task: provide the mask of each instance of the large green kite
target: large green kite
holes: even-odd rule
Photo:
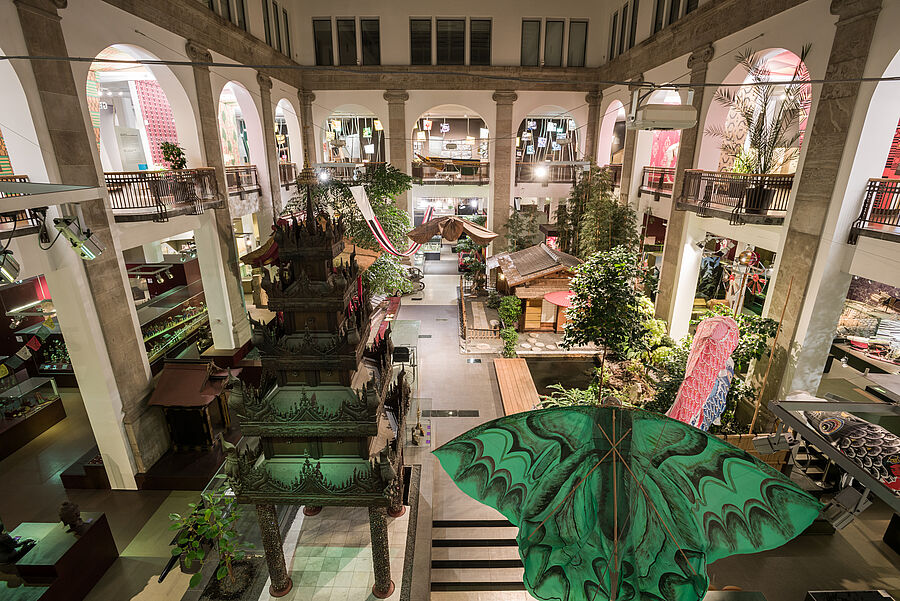
[[[464,493],[500,511],[519,531],[517,538],[526,588],[538,599],[569,601],[692,601],[702,599],[708,588],[706,564],[726,556],[776,548],[801,533],[819,515],[820,503],[780,474],[743,451],[690,425],[650,412],[612,407],[582,406],[531,411],[503,417],[476,427],[434,451],[444,468]]]

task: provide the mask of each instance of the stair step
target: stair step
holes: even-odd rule
[[[511,568],[524,568],[520,559],[467,559],[445,560],[436,560],[432,559],[432,569],[488,569]]]
[[[484,538],[491,539],[500,539],[515,538],[518,533],[518,529],[511,526],[506,527],[488,528],[434,528],[432,531],[432,539],[480,539]]]
[[[432,547],[431,552],[431,560],[504,560],[519,559],[518,547],[504,546],[502,547]]]
[[[432,539],[432,547],[503,547],[518,546],[516,539]]]
[[[434,520],[432,524],[432,528],[476,528],[499,527],[512,527],[512,524],[507,520],[484,519],[482,520]]]
[[[521,591],[526,590],[523,581],[511,582],[450,582],[432,581],[430,589],[434,592],[460,592],[483,591]]]

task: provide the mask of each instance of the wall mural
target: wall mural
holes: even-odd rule
[[[163,158],[160,146],[162,141],[178,142],[173,113],[162,87],[154,80],[135,80],[135,89],[143,119],[147,140],[150,150],[153,164],[159,166],[167,165]]]
[[[0,175],[12,175],[14,172],[2,132],[0,129]]]
[[[219,104],[218,116],[220,136],[223,151],[224,165],[230,166],[243,164],[241,149],[242,145],[241,136],[238,128],[236,110],[235,111],[236,103],[226,101],[222,100]]]
[[[883,178],[900,179],[900,120],[898,123],[882,175]]]

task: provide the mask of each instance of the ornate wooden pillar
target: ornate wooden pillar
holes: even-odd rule
[[[403,463],[402,458],[399,464],[399,470],[394,485],[393,492],[387,512],[391,518],[398,518],[405,514],[406,509],[403,503],[403,496],[405,485]]]
[[[391,578],[390,563],[390,556],[388,542],[386,509],[382,507],[368,507],[369,515],[375,583],[372,590],[373,595],[381,600],[390,596],[394,591],[395,586]]]
[[[271,580],[269,592],[272,597],[284,597],[292,588],[292,581],[288,573],[283,551],[281,535],[274,504],[257,504],[256,509],[267,565]]]

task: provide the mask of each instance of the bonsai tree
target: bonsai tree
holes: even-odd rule
[[[717,89],[713,97],[714,101],[738,114],[747,128],[747,139],[736,142],[724,142],[721,147],[735,158],[734,167],[735,172],[765,174],[777,172],[792,158],[792,153],[787,151],[795,146],[801,135],[800,124],[807,115],[810,103],[809,84],[800,82],[809,77],[804,65],[811,46],[807,44],[802,48],[798,62],[790,79],[793,83],[783,85],[773,81],[769,61],[764,54],[747,49],[738,54],[736,59],[753,85],[737,89],[724,87]],[[711,126],[706,128],[705,133],[725,139],[725,126]]]
[[[227,576],[234,582],[233,566],[235,562],[243,559],[244,553],[238,547],[238,536],[235,525],[239,518],[241,510],[240,505],[225,496],[224,489],[201,494],[202,503],[189,503],[190,512],[186,514],[170,513],[169,518],[172,522],[169,528],[179,531],[175,546],[172,551],[172,555],[183,555],[187,568],[195,561],[203,563],[208,552],[213,549],[217,551],[218,561],[215,577],[219,582]],[[202,580],[202,573],[198,571],[190,579],[190,587],[195,587]]]
[[[169,168],[173,170],[178,170],[185,169],[187,163],[184,149],[176,143],[168,141],[164,141],[160,143],[160,148],[164,160],[169,164]]]
[[[570,282],[571,304],[566,314],[568,320],[564,327],[564,336],[561,345],[565,348],[593,343],[602,349],[599,371],[600,388],[598,392],[602,398],[605,365],[609,351],[625,358],[629,350],[643,335],[644,313],[641,306],[641,296],[635,286],[641,275],[636,255],[624,246],[619,246],[608,251],[598,252],[588,257],[586,261],[575,268],[575,273]]]
[[[613,180],[609,171],[592,165],[572,188],[568,200],[558,208],[556,216],[560,247],[564,251],[584,259],[596,252],[605,251],[620,246],[632,251],[637,249],[639,240],[634,210],[626,204],[620,203],[613,193]]]

